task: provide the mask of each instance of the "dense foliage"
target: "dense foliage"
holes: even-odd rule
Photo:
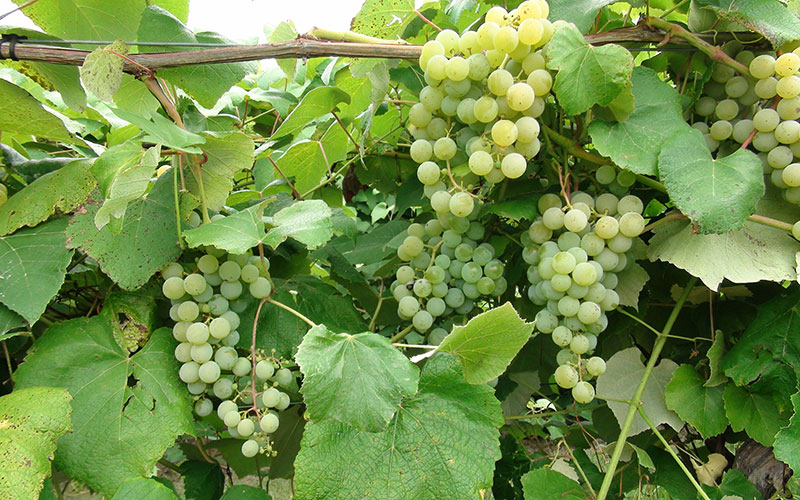
[[[788,499],[800,493],[793,471],[800,467],[800,278],[800,24],[793,2],[553,0],[428,2],[416,11],[412,0],[367,0],[346,34],[314,29],[307,38],[418,48],[418,60],[334,57],[176,66],[153,71],[133,61],[137,54],[195,50],[232,42],[217,34],[187,29],[188,0],[37,1],[22,10],[42,31],[5,27],[1,32],[27,37],[17,48],[61,40],[102,40],[78,67],[24,57],[3,59],[0,71],[0,363],[0,498],[433,500],[498,499]],[[266,33],[273,44],[297,39],[292,23],[283,22]]]

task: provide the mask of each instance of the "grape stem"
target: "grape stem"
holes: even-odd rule
[[[450,162],[449,158],[446,162],[446,168],[449,179],[454,187],[463,192],[476,199],[480,198],[479,197],[468,191],[459,184],[455,179],[452,173]]]
[[[596,497],[596,493],[591,484],[577,460],[576,460],[571,448],[564,438],[562,438],[559,445],[560,447],[563,446],[569,456],[570,456],[572,463],[578,471],[585,484],[590,491],[592,497]]]
[[[173,165],[173,187],[174,203],[176,222],[177,237],[180,249],[184,250],[184,244],[182,240],[181,220],[180,213],[179,193],[178,184],[178,171],[180,167],[176,165]],[[182,157],[178,154],[178,163]]]
[[[664,437],[646,414],[643,408],[639,405],[638,411],[643,420],[644,420],[668,452],[678,465],[695,488],[700,496],[705,500],[711,500],[685,465],[680,459]]]
[[[303,198],[301,194],[297,190],[288,178],[273,159],[268,155],[267,158],[278,172],[290,188],[292,192],[295,199],[302,200]]]
[[[302,314],[294,309],[282,303],[270,298],[261,299],[277,307],[284,309],[303,321],[307,324],[312,328],[317,326],[319,326]]]
[[[643,320],[619,307],[616,311],[621,313],[624,315],[629,317],[657,335],[662,335],[662,333],[657,330]],[[668,333],[667,337],[686,341],[695,342],[699,340],[704,341],[713,342],[713,340],[709,338],[701,337],[697,337],[693,338],[669,334]]]
[[[662,331],[658,334],[643,375],[631,401],[615,447],[596,500],[606,500],[629,433],[638,409],[641,404],[641,399],[649,378],[656,364],[670,332],[693,287],[697,283],[697,278],[692,276],[673,309]]]
[[[403,339],[409,333],[413,330],[413,324],[412,323],[389,339],[391,340],[390,341],[393,345]],[[406,344],[401,344],[404,345]]]
[[[438,346],[428,345],[410,344],[396,343],[391,344],[395,347],[410,348],[416,348],[429,350],[433,350],[438,349]]]
[[[383,295],[384,289],[384,284],[381,278],[381,283],[380,290],[378,294],[378,298],[376,306],[371,318],[370,322],[368,326],[368,331],[373,331],[375,327],[378,315],[381,309],[384,299]]]

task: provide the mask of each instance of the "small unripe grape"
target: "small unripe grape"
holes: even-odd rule
[[[569,365],[561,365],[556,370],[554,376],[556,382],[561,388],[569,389],[576,386],[579,381],[579,377],[577,371]]]
[[[286,368],[281,368],[275,372],[274,378],[277,383],[281,386],[286,387],[290,385],[294,379],[294,376],[290,370]]]
[[[274,366],[272,362],[267,360],[262,360],[257,362],[256,367],[255,373],[257,378],[263,380],[270,378],[274,374],[275,370]]]
[[[272,286],[268,279],[263,277],[260,277],[255,281],[249,285],[249,291],[252,296],[257,299],[262,299],[268,297],[272,291]]]
[[[260,419],[260,426],[263,433],[269,434],[273,433],[278,429],[279,425],[279,417],[273,413],[267,413]]]
[[[255,457],[258,453],[260,449],[259,443],[251,438],[243,443],[241,448],[241,452],[244,457],[249,458]]]
[[[198,416],[203,417],[207,416],[211,414],[213,410],[213,403],[209,400],[204,398],[197,401],[195,405],[195,412]]]
[[[584,381],[580,381],[572,389],[572,395],[574,400],[578,403],[585,404],[590,402],[594,400],[595,395],[595,391],[593,386],[589,383]]]
[[[162,285],[162,291],[165,297],[172,300],[176,300],[180,299],[185,295],[184,280],[177,276],[172,276],[165,280],[165,281]]]

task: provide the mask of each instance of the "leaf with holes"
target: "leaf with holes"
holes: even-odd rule
[[[358,33],[389,40],[396,39],[401,35],[406,26],[406,20],[412,17],[415,10],[415,4],[413,0],[367,0],[353,19],[351,25],[351,30]]]
[[[63,387],[73,395],[72,413],[73,432],[62,437],[55,455],[56,467],[107,496],[112,496],[124,481],[151,475],[156,462],[180,434],[193,434],[191,407],[186,387],[178,378],[179,363],[174,357],[175,342],[169,329],[164,328],[153,332],[148,343],[131,357],[114,339],[114,327],[103,315],[87,319],[75,319],[56,324],[46,331],[14,374],[17,389],[35,386]]]
[[[759,201],[765,193],[764,178],[760,159],[751,150],[739,149],[724,158],[713,159],[701,131],[689,128],[674,133],[663,144],[658,159],[659,174],[672,200],[681,212],[697,224],[701,233],[723,233],[743,226],[748,216],[755,213]]]
[[[18,389],[0,399],[0,461],[0,497],[8,499],[17,498],[38,498],[44,479],[51,475],[51,462],[58,438],[72,430],[70,417],[71,411],[70,404],[71,396],[66,390],[48,387],[34,387],[26,389]]]
[[[102,101],[111,102],[115,94],[120,87],[122,83],[124,61],[123,56],[127,56],[128,49],[124,41],[118,40],[106,46],[98,48],[88,54],[80,68],[81,81],[84,87]]]
[[[15,194],[4,204],[0,208],[0,234],[6,235],[24,226],[34,226],[44,221],[57,212],[64,213],[69,213],[87,200],[96,182],[90,171],[90,164],[86,161],[78,160],[65,165],[57,170],[43,175]]]
[[[461,359],[465,379],[472,384],[485,383],[501,375],[519,351],[530,338],[533,328],[533,323],[526,323],[518,314],[509,301],[502,306],[492,309],[471,318],[466,325],[453,327],[452,331],[439,345],[438,350],[452,354]]]
[[[295,358],[305,378],[301,389],[308,412],[309,420],[316,421],[334,419],[364,431],[375,432],[384,430],[398,408],[401,398],[413,396],[418,389],[419,371],[402,353],[393,347],[386,337],[367,332],[354,335],[330,332],[323,324],[309,330],[299,348]]]
[[[31,324],[35,323],[44,312],[49,302],[58,292],[65,279],[66,269],[71,259],[72,251],[67,249],[65,244],[66,238],[65,231],[67,219],[57,219],[33,228],[21,230],[13,234],[0,238],[0,301],[13,311],[21,315]]]
[[[429,359],[422,370],[418,394],[404,399],[387,429],[381,432],[364,432],[334,420],[312,421],[307,424],[297,459],[294,483],[296,500],[324,499],[331,500],[351,500],[355,498],[366,500],[461,500],[479,497],[479,491],[491,487],[495,461],[500,457],[498,427],[504,424],[500,405],[487,385],[471,385],[464,380],[458,360],[451,356],[439,355]]]
[[[588,44],[578,29],[569,23],[557,26],[552,39],[545,48],[548,59],[547,68],[558,71],[552,88],[567,114],[580,114],[597,104],[604,106],[610,105],[623,91],[630,93],[632,85],[633,58],[627,50],[620,46],[612,44],[595,47]],[[633,102],[630,102],[628,112],[633,110]]]

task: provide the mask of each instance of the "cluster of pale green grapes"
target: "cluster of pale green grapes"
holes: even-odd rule
[[[398,255],[406,264],[399,267],[390,289],[398,303],[398,316],[405,321],[410,321],[413,328],[404,338],[410,344],[420,344],[427,337],[427,343],[437,346],[449,332],[456,315],[460,316],[469,315],[481,298],[503,295],[508,285],[503,275],[505,265],[495,258],[495,248],[488,243],[479,243],[485,235],[485,229],[478,221],[441,214],[423,224],[413,223],[407,228],[407,235],[398,249]],[[477,217],[480,207],[475,207],[471,216]]]
[[[774,185],[784,190],[784,197],[789,203],[800,204],[800,162],[795,162],[800,156],[800,48],[776,57],[770,54],[757,55],[747,50],[742,50],[735,54],[735,60],[749,67],[750,77],[736,75],[734,69],[719,63],[713,68],[711,79],[703,88],[704,95],[695,103],[695,113],[712,121],[710,127],[704,122],[694,123],[694,127],[703,131],[710,149],[714,151],[730,138],[735,147],[750,141],[749,145],[759,153],[766,173]],[[736,43],[725,45],[729,52],[733,52],[740,47]]]
[[[463,185],[479,185],[481,177],[490,183],[522,177],[528,168],[528,162],[538,154],[541,146],[539,139],[540,125],[537,119],[545,110],[545,100],[550,93],[553,81],[541,49],[552,37],[553,27],[547,19],[549,8],[546,0],[528,0],[510,12],[497,5],[488,11],[484,23],[475,31],[467,31],[460,35],[451,30],[444,30],[423,46],[419,62],[427,84],[420,92],[420,102],[413,105],[409,112],[410,131],[414,139],[410,149],[411,158],[418,163],[417,175],[436,213],[450,212],[461,218],[471,212],[473,199],[460,185],[446,186],[443,176],[455,184],[455,177],[461,178]]]
[[[557,357],[558,367],[555,373],[555,381],[562,388],[571,389],[573,398],[577,403],[588,403],[594,399],[594,388],[588,380],[605,372],[605,360],[592,354],[597,344],[597,336],[605,330],[608,324],[606,313],[615,310],[619,304],[619,297],[615,290],[618,283],[617,274],[634,262],[630,252],[634,239],[640,235],[645,226],[642,201],[636,196],[629,195],[619,199],[614,194],[604,193],[594,198],[586,193],[577,191],[572,194],[565,207],[561,197],[550,193],[542,196],[537,204],[541,215],[523,235],[523,259],[528,266],[527,276],[530,283],[527,294],[533,304],[544,307],[536,314],[535,328],[541,333],[550,334],[553,342],[562,348]]]
[[[290,403],[290,397],[276,388],[290,386],[294,380],[293,372],[282,366],[282,361],[259,352],[255,353],[256,359],[251,356],[241,356],[236,347],[240,339],[237,329],[240,323],[239,313],[243,312],[251,300],[269,297],[273,289],[269,276],[269,260],[248,254],[234,255],[208,248],[206,253],[189,264],[171,263],[161,271],[163,295],[171,301],[170,318],[174,321],[173,336],[179,342],[174,355],[181,364],[179,376],[195,399],[195,413],[201,417],[208,417],[214,410],[216,400],[216,412],[232,437],[245,439],[241,451],[244,456],[252,457],[260,452],[272,453],[268,435],[276,431],[280,422],[276,412],[286,409]],[[253,403],[253,376],[255,376],[256,398],[255,409]]]

